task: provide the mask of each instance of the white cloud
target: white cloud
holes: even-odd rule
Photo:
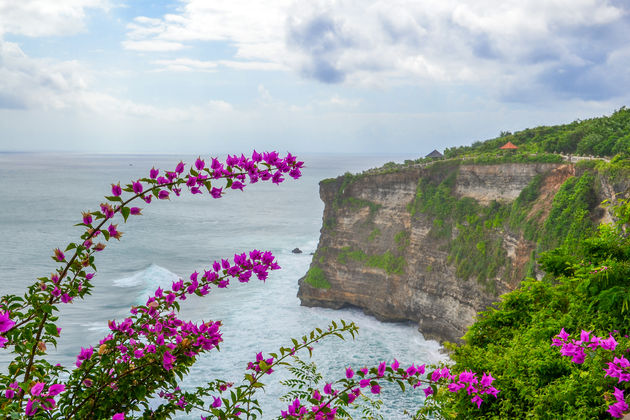
[[[252,69],[290,69],[306,77],[327,83],[376,84],[466,83],[489,89],[498,95],[513,85],[538,85],[550,91],[545,82],[546,75],[565,65],[586,71],[595,59],[602,66],[608,56],[622,47],[624,36],[629,35],[628,12],[621,3],[612,3],[608,0],[443,0],[438,2],[426,0],[324,0],[300,1],[278,0],[265,2],[216,0],[210,3],[203,0],[182,0],[183,4],[177,12],[165,15],[160,19],[140,17],[129,25],[128,42],[143,42],[146,50],[167,50],[172,44],[187,45],[201,41],[223,41],[236,48],[232,58],[223,59],[223,66],[232,61],[232,68],[244,68],[249,61]],[[604,57],[596,57],[587,51],[598,51]],[[572,92],[579,96],[581,88]]]
[[[108,0],[0,0],[0,36],[4,33],[9,33],[34,37],[54,35],[66,35],[78,33],[85,29],[84,24],[87,9],[101,9],[108,10],[110,5]]]
[[[158,71],[204,71],[202,72],[214,71],[220,68],[227,68],[241,70],[258,70],[262,71],[285,70],[287,69],[275,63],[268,62],[250,61],[220,60],[199,60],[187,58],[177,58],[175,59],[166,59],[153,61],[158,67]]]
[[[145,40],[141,41],[125,40],[122,44],[124,48],[130,50],[151,52],[162,51],[176,51],[181,50],[187,47],[183,44],[178,42],[174,42],[158,40]]]
[[[146,118],[165,121],[200,121],[206,119],[209,112],[216,113],[234,112],[232,105],[222,100],[209,100],[204,106],[189,106],[180,108],[167,106],[162,107],[140,103],[125,99],[94,89],[91,85],[92,73],[90,69],[75,61],[56,61],[48,59],[36,59],[28,56],[14,43],[0,40],[0,109],[59,110],[97,115],[115,119],[128,118]]]

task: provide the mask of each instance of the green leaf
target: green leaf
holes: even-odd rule
[[[66,247],[65,251],[68,251],[72,249],[76,248],[77,245],[75,243],[71,243]]]
[[[121,209],[121,213],[123,217],[125,222],[126,222],[128,217],[130,213],[130,208],[128,207],[122,207]]]
[[[122,202],[122,198],[118,196],[106,196],[105,198],[109,201],[118,202]]]
[[[58,336],[57,330],[57,326],[56,325],[51,323],[47,323],[46,325],[45,323],[45,331],[49,334],[53,336]]]

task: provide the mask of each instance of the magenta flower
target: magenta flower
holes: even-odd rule
[[[175,171],[177,174],[181,174],[184,170],[185,169],[185,165],[181,160],[177,165]]]
[[[125,418],[125,414],[123,413],[117,413],[113,415],[112,420],[124,420]]]
[[[162,199],[168,199],[169,197],[169,192],[165,190],[160,190],[158,194],[158,199],[164,200]]]
[[[58,248],[57,247],[54,251],[55,257],[54,257],[57,261],[61,262],[65,260],[65,256],[63,252]]]
[[[483,373],[480,383],[482,387],[490,387],[495,378],[494,378],[489,374]]]
[[[116,197],[120,196],[122,193],[122,189],[119,183],[117,184],[111,184],[111,187],[112,195]]]
[[[350,368],[352,367],[348,367],[346,370],[346,378],[351,379],[354,375],[354,371]]]
[[[212,407],[215,408],[216,408],[220,407],[222,403],[221,398],[217,397],[213,397],[214,399],[213,404],[212,402]]]
[[[371,390],[370,388],[371,393],[375,394],[379,394],[381,392],[381,388],[379,384],[373,384],[375,385],[371,386]]]
[[[92,216],[90,212],[82,212],[82,215],[83,223],[87,225],[90,225],[92,222],[93,221]]]
[[[141,213],[141,209],[137,207],[131,207],[130,210],[130,214],[133,215],[140,215]]]
[[[324,390],[324,393],[329,395],[333,393],[332,386],[332,384],[328,383],[324,386],[323,392]]]
[[[143,187],[140,181],[136,181],[132,183],[132,188],[135,194],[141,194],[143,190]]]
[[[429,397],[428,396],[433,394],[433,390],[430,386],[428,387],[423,389],[424,393],[425,393],[425,397]]]
[[[37,405],[33,406],[35,401],[39,402],[36,400],[32,400],[30,398],[26,405],[25,411],[25,415],[29,417],[35,415],[38,410],[39,406],[40,405]]]
[[[39,396],[44,388],[45,384],[46,383],[40,382],[35,383],[30,390],[31,395],[35,396]]]
[[[278,171],[274,173],[272,177],[272,183],[279,184],[283,182],[284,180],[280,171]]]
[[[67,387],[63,384],[52,384],[48,389],[48,395],[49,397],[53,397],[62,393],[66,388]]]
[[[9,313],[8,311],[6,312],[0,312],[0,333],[2,333],[6,332],[12,328],[15,324],[16,323],[9,318]]]
[[[173,369],[173,363],[176,359],[177,358],[170,353],[171,352],[166,351],[163,356],[163,366],[166,371]]]
[[[121,236],[121,233],[117,231],[117,226],[119,225],[110,224],[108,228],[108,232],[110,236],[119,240]]]
[[[381,362],[378,367],[377,371],[378,377],[382,377],[384,375],[387,366],[385,362]]]
[[[150,178],[155,180],[159,173],[159,169],[155,169],[154,166],[150,171]]]
[[[64,303],[69,303],[71,302],[73,298],[66,293],[64,293],[61,297],[61,301]]]
[[[195,162],[195,166],[198,171],[201,171],[205,166],[205,162],[199,156],[198,158]]]
[[[86,348],[81,347],[80,353],[77,357],[76,366],[80,367],[83,361],[88,360],[90,359],[93,354],[94,349],[92,347]]]
[[[483,401],[484,400],[477,395],[475,395],[471,400],[472,403],[477,404],[478,408],[480,408],[480,406]]]

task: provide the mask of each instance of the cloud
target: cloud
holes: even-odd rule
[[[235,48],[234,56],[223,60],[223,65],[231,61],[235,68],[261,69],[262,64],[272,70],[290,69],[306,78],[329,84],[342,83],[365,85],[463,83],[485,89],[499,98],[524,85],[537,86],[545,96],[549,91],[587,99],[603,84],[597,80],[595,67],[612,65],[608,58],[624,47],[624,41],[630,38],[627,6],[620,2],[612,3],[607,0],[507,0],[444,0],[440,2],[409,0],[348,0],[341,2],[314,0],[307,3],[278,0],[263,3],[248,1],[215,1],[211,6],[203,0],[184,0],[180,9],[159,19],[139,17],[130,26],[125,48],[137,48],[130,42],[142,42],[145,50],[164,50],[201,41],[222,41]],[[615,96],[615,90],[602,89],[601,97]],[[623,79],[621,72],[614,70],[614,74]],[[551,84],[561,82],[557,89]]]
[[[86,15],[88,9],[100,9],[107,10],[111,7],[108,0],[56,0],[52,1],[46,0],[0,0],[0,35],[7,33],[36,37],[55,35],[69,35],[83,31]]]
[[[76,100],[76,96],[86,89],[85,73],[77,61],[57,62],[50,60],[30,58],[21,50],[17,44],[0,40],[0,91],[2,99],[0,105],[7,108],[30,108],[57,109],[66,107]]]
[[[214,71],[220,68],[228,68],[240,70],[256,70],[265,71],[286,70],[286,68],[278,64],[269,62],[249,61],[219,60],[201,60],[186,58],[178,58],[174,59],[156,60],[152,62],[159,67],[157,71],[187,71],[185,72],[200,71],[205,72]]]
[[[187,47],[183,44],[178,42],[173,42],[158,40],[151,40],[141,41],[125,40],[122,44],[124,48],[130,50],[151,52],[164,51],[175,51],[184,49]]]
[[[120,98],[105,92],[94,89],[91,85],[92,73],[90,69],[75,61],[55,61],[48,59],[36,59],[28,56],[14,43],[0,40],[0,109],[61,110],[98,115],[113,119],[130,118],[146,118],[165,121],[200,121],[206,119],[209,112],[222,113],[234,111],[232,105],[222,100],[209,100],[204,106],[170,107],[160,107]]]

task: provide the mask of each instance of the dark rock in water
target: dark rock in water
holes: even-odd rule
[[[296,254],[300,254],[303,252],[298,248],[294,248],[292,251],[292,253]]]

